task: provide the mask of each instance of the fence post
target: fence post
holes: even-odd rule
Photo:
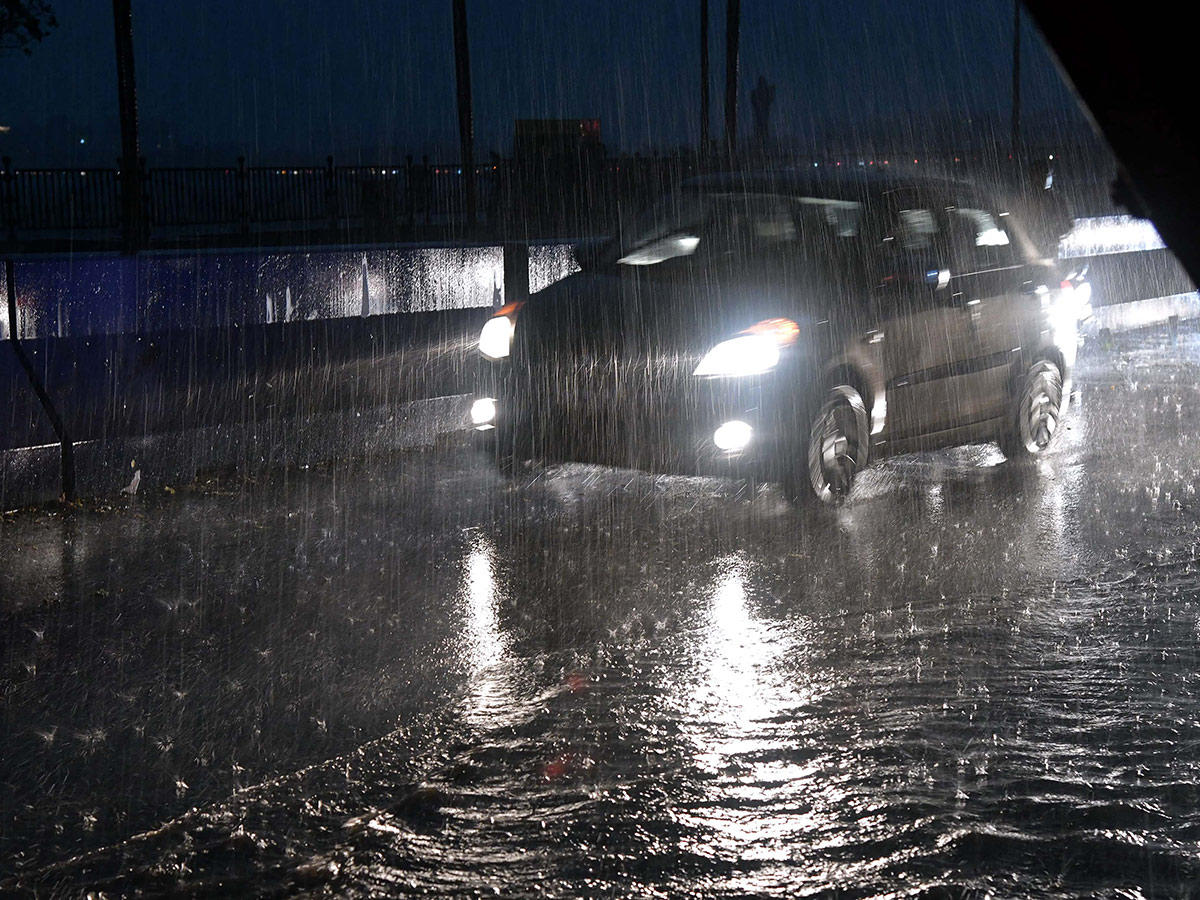
[[[469,48],[466,15],[466,0],[454,0],[452,6],[460,144],[460,160],[465,198],[465,213],[468,233],[476,227],[475,168],[473,150],[473,119]]]
[[[405,170],[405,202],[407,223],[411,233],[415,225],[415,197],[413,187],[413,171],[412,154],[406,155]]]
[[[249,234],[249,222],[250,218],[247,185],[247,174],[244,156],[239,156],[237,162],[236,184],[237,200],[237,210],[241,234],[245,236]]]
[[[2,201],[5,227],[7,234],[7,238],[10,243],[16,243],[16,228],[17,218],[15,180],[15,175],[12,165],[12,157],[4,156],[3,161],[3,173],[2,177],[3,191]]]
[[[432,202],[432,181],[430,172],[429,159],[428,155],[423,155],[422,160],[422,175],[421,179],[422,197],[424,208],[424,224],[429,225],[430,221]]]
[[[338,198],[334,157],[331,155],[327,157],[325,177],[326,183],[326,209],[331,240],[337,238],[339,213],[338,204]]]
[[[732,162],[737,153],[737,120],[740,20],[740,10],[741,0],[727,0],[726,9],[726,86],[725,109],[725,150],[728,160]]]
[[[113,0],[113,6],[119,106],[122,148],[120,166],[122,194],[122,240],[124,253],[135,253],[140,249],[144,236],[144,205],[140,195],[142,186],[139,161],[140,157],[131,13],[131,0]]]

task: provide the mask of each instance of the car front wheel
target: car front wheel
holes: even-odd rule
[[[832,505],[843,501],[848,495],[855,479],[867,461],[869,445],[869,428],[865,404],[859,391],[851,385],[843,384],[829,388],[815,413],[809,417],[807,430],[801,432],[800,439],[785,470],[783,488],[789,500],[795,503],[812,503],[818,505]]]
[[[1028,371],[1018,391],[1014,411],[1000,436],[999,445],[1005,456],[1012,461],[1029,460],[1044,453],[1050,445],[1061,422],[1064,403],[1062,373],[1053,361],[1043,359],[1035,363]]]

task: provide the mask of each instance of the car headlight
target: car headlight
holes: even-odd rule
[[[524,302],[515,302],[504,306],[499,310],[486,322],[481,331],[479,341],[479,350],[482,355],[493,360],[505,359],[510,355],[517,314]]]
[[[761,321],[738,335],[715,346],[702,358],[693,375],[703,377],[734,377],[764,374],[774,369],[780,360],[782,349],[796,342],[799,332],[797,324],[791,320],[779,318]]]

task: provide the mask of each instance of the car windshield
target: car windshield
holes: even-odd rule
[[[651,266],[695,254],[706,256],[716,252],[743,254],[771,245],[793,245],[797,251],[828,245],[828,241],[858,237],[862,207],[858,202],[807,196],[797,197],[767,193],[707,192],[692,188],[668,194],[646,210],[629,229],[628,238],[614,242],[609,260],[624,266]]]
[[[705,224],[711,209],[711,203],[706,195],[696,190],[683,189],[665,195],[641,213],[626,231],[626,235],[616,237],[608,261],[624,265],[652,265],[674,256],[686,255],[694,250],[696,245],[693,241]],[[671,254],[672,248],[680,251]]]

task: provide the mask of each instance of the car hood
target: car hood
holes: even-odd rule
[[[533,295],[519,316],[518,337],[535,354],[638,355],[651,357],[664,354],[700,357],[713,345],[766,318],[783,317],[795,319],[803,327],[829,315],[830,309],[847,298],[837,297],[827,272],[811,272],[807,278],[789,278],[785,283],[763,279],[714,279],[653,277],[636,270],[578,272]]]

